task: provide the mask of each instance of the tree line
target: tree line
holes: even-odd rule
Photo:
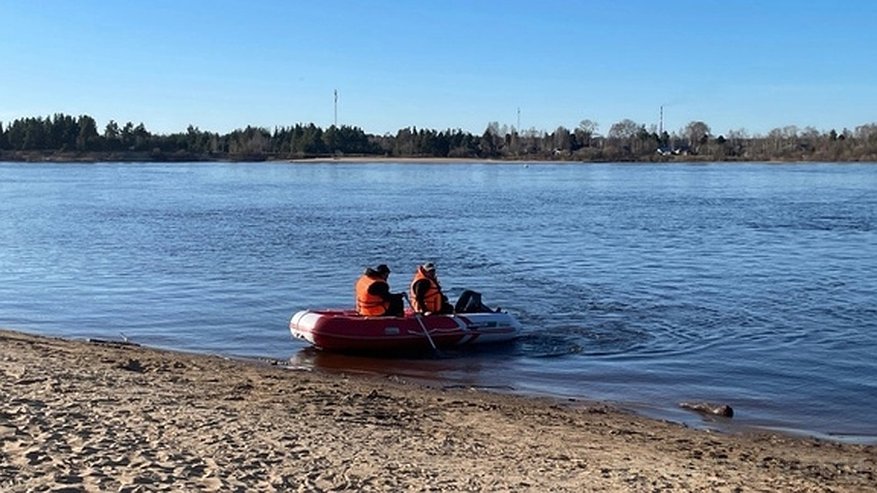
[[[613,124],[604,135],[596,122],[583,119],[575,129],[559,127],[553,131],[521,130],[494,122],[489,123],[482,134],[476,135],[458,129],[438,130],[410,127],[382,135],[368,134],[358,127],[345,125],[322,128],[311,123],[271,129],[250,126],[224,134],[206,131],[190,125],[183,133],[153,134],[142,124],[109,122],[101,130],[93,118],[87,115],[75,117],[59,113],[49,117],[30,117],[17,119],[5,125],[0,121],[0,160],[51,159],[178,160],[265,160],[352,156],[415,158],[419,157],[510,160],[615,161],[659,161],[682,160],[723,161],[877,161],[877,124],[873,123],[839,131],[821,132],[811,127],[789,126],[772,130],[766,135],[750,135],[743,129],[715,135],[706,123],[694,120],[678,131],[668,132],[626,119]]]

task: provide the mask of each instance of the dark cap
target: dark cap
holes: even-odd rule
[[[423,270],[428,272],[433,271],[435,271],[435,266],[432,262],[428,262],[423,264],[421,266]]]
[[[381,274],[383,275],[387,275],[391,272],[389,268],[386,264],[379,264],[375,269],[376,272]]]

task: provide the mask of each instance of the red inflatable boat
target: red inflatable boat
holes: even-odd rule
[[[433,347],[439,348],[509,341],[521,335],[521,326],[511,314],[504,311],[421,316],[408,313],[403,317],[364,317],[351,310],[303,310],[294,314],[290,320],[289,327],[293,336],[306,340],[319,349],[343,352],[392,352],[429,349]]]

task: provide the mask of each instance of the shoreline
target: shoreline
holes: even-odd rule
[[[72,152],[42,151],[0,151],[0,162],[15,163],[68,163],[85,164],[118,163],[286,163],[294,164],[371,163],[450,164],[556,164],[705,164],[871,164],[875,161],[861,160],[843,160],[827,161],[823,160],[781,159],[766,160],[746,159],[732,159],[716,160],[703,156],[692,155],[678,156],[665,156],[653,159],[631,160],[600,160],[528,158],[500,159],[492,158],[424,157],[395,157],[379,155],[365,156],[319,156],[298,158],[280,157],[264,155],[209,155],[182,153],[168,154],[142,151],[120,152]]]
[[[877,446],[841,443],[767,432],[723,434],[639,416],[600,402],[561,403],[548,399],[494,393],[468,388],[438,388],[397,378],[297,370],[264,363],[149,348],[107,341],[97,342],[60,339],[0,329],[0,490],[17,492],[58,487],[71,491],[114,490],[137,491],[162,486],[180,490],[336,491],[341,490],[639,491],[741,490],[788,491],[877,491]]]

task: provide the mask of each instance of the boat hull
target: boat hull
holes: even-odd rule
[[[352,311],[328,310],[302,310],[291,316],[289,327],[293,336],[307,341],[319,349],[344,352],[394,352],[430,349],[432,345],[424,332],[424,327],[435,345],[440,348],[504,342],[520,337],[521,326],[513,316],[507,312],[417,316],[408,313],[403,317],[363,317]]]

